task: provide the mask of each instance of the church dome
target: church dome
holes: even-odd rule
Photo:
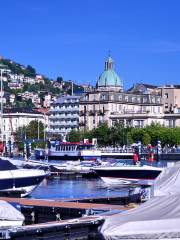
[[[114,71],[113,66],[113,61],[111,57],[109,56],[105,63],[105,69],[104,71],[100,76],[97,82],[97,86],[98,88],[105,87],[115,87],[122,88],[122,84],[123,85],[121,80],[117,73]]]

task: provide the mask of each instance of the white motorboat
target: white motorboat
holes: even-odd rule
[[[48,173],[43,170],[35,169],[20,169],[7,160],[4,160],[0,159],[0,192],[10,192],[8,193],[18,192],[20,193],[22,198],[23,197],[29,195],[43,180],[47,175],[47,174]]]
[[[162,168],[145,165],[144,166],[134,165],[128,165],[118,166],[118,164],[116,164],[112,166],[98,167],[94,167],[93,169],[96,173],[105,183],[110,184],[128,184],[147,185],[151,185],[156,178],[161,172]]]

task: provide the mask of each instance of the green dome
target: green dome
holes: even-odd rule
[[[105,62],[105,69],[104,71],[100,76],[97,82],[97,87],[120,87],[121,89],[122,85],[123,85],[121,80],[117,73],[114,71],[113,66],[113,59],[109,56]]]
[[[105,70],[100,76],[98,80],[98,84],[97,82],[98,87],[109,86],[116,86],[118,87],[122,86],[122,82],[120,78],[117,73],[113,70],[112,69],[110,70]]]

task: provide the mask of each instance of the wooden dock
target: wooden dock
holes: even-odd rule
[[[87,203],[73,202],[54,200],[45,200],[31,199],[19,198],[15,198],[1,197],[0,200],[3,200],[11,203],[15,202],[20,204],[21,205],[29,206],[44,207],[53,207],[75,209],[100,209],[108,211],[113,210],[121,210],[119,211],[127,210],[130,208],[118,205],[101,204],[91,203]]]
[[[24,226],[10,229],[5,229],[0,231],[0,239],[25,240],[35,239],[48,240],[61,240],[67,239],[78,240],[78,239],[82,240],[99,239],[99,235],[98,228],[103,223],[104,219],[110,215],[116,214],[126,210],[130,209],[131,207],[116,205],[104,204],[100,203],[100,204],[88,202],[78,202],[81,199],[76,199],[77,202],[70,202],[69,203],[67,198],[66,201],[49,200],[27,199],[17,198],[1,197],[0,199],[6,201],[10,203],[16,203],[21,206],[21,210],[25,217],[25,224],[29,224]]]

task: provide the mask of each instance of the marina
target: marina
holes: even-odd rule
[[[179,27],[179,16],[180,2],[175,0],[170,3],[166,1],[108,1],[30,1],[17,0],[13,1],[2,1],[1,6],[0,98],[0,240],[153,240],[180,240],[180,105],[179,62],[180,58],[179,47],[180,38]]]
[[[145,203],[151,201],[152,189],[149,187],[154,183],[144,182],[145,178],[149,180],[155,179],[162,172],[165,176],[169,165],[172,170],[171,175],[176,177],[176,173],[179,165],[171,161],[160,161],[149,162],[142,160],[141,165],[134,165],[133,160],[129,159],[116,160],[112,159],[101,160],[101,166],[99,161],[73,161],[71,162],[66,161],[58,162],[60,161],[34,160],[28,160],[6,158],[2,158],[3,167],[7,162],[15,166],[20,171],[22,167],[26,171],[43,171],[47,174],[44,179],[26,198],[22,198],[23,188],[11,190],[11,188],[1,192],[0,196],[0,200],[10,204],[17,209],[22,216],[21,225],[16,224],[12,227],[7,226],[2,228],[1,232],[0,239],[11,239],[15,240],[28,239],[66,239],[105,239],[107,230],[104,231],[104,226],[110,217],[113,219],[124,214],[127,212],[140,207]],[[114,176],[119,180],[114,183],[105,181],[99,172],[107,170],[108,175],[114,170],[118,172]],[[97,171],[97,174],[92,177],[84,176],[81,171],[86,169],[89,174],[89,171]],[[162,187],[158,185],[158,191],[155,185],[155,192],[159,191]],[[152,171],[158,171],[156,177]],[[136,182],[137,178],[143,182]],[[38,170],[43,167],[45,170]],[[165,179],[162,185],[166,184]],[[121,177],[121,181],[117,178]],[[122,182],[122,175],[124,178]]]

